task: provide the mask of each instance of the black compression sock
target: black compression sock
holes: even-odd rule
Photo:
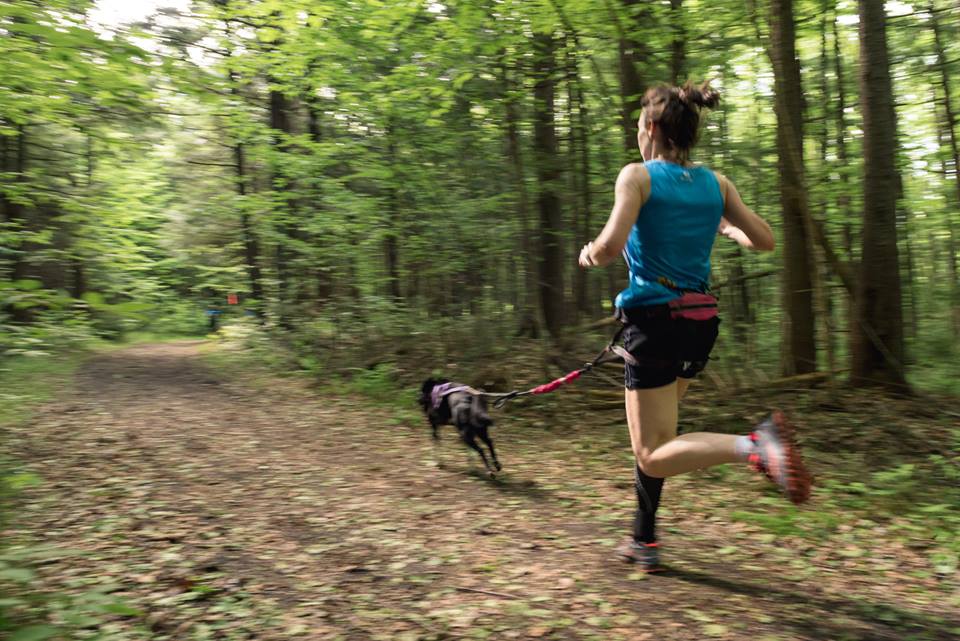
[[[634,521],[634,540],[639,543],[653,543],[657,541],[655,532],[656,518],[656,512],[659,505],[664,479],[647,476],[635,463],[635,487],[638,505]]]

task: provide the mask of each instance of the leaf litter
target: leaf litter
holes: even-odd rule
[[[10,428],[4,447],[43,481],[23,490],[14,538],[79,553],[50,556],[34,568],[45,589],[76,590],[85,585],[110,583],[129,606],[108,623],[114,638],[187,639],[659,639],[824,639],[948,639],[959,626],[956,579],[933,572],[924,553],[897,537],[902,530],[837,515],[834,523],[816,515],[828,509],[816,503],[798,510],[768,496],[762,483],[738,469],[705,472],[670,480],[666,486],[662,544],[669,571],[653,577],[613,561],[613,546],[628,532],[633,501],[625,429],[616,433],[566,399],[570,429],[537,428],[521,411],[500,417],[494,436],[507,469],[497,481],[485,480],[449,430],[436,451],[423,424],[390,425],[391,416],[357,398],[318,393],[287,377],[257,383],[210,369],[197,342],[132,347],[95,357],[79,370],[75,386],[24,424]]]

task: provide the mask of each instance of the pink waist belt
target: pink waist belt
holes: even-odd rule
[[[668,304],[670,311],[671,318],[682,318],[692,320],[708,320],[718,316],[718,308],[717,299],[713,296],[709,294],[691,292],[685,294],[680,297],[669,302]]]

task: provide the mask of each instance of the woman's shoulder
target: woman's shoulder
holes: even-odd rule
[[[638,176],[647,173],[647,163],[639,162],[632,162],[623,166],[621,170],[621,175],[626,174],[632,176]]]
[[[629,163],[622,168],[617,180],[617,185],[639,191],[644,202],[649,195],[651,183],[650,173],[644,163]]]
[[[704,165],[704,168],[708,174],[714,178],[720,191],[721,197],[724,203],[726,202],[727,193],[732,182],[726,177],[726,175],[720,172],[709,168]]]
[[[707,174],[713,174],[719,176],[721,173],[713,169],[708,165],[704,163],[696,162],[697,163],[692,163],[687,166],[688,169],[696,171],[701,171]]]

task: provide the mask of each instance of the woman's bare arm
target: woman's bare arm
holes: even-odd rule
[[[606,266],[621,254],[641,208],[649,195],[650,187],[650,177],[648,171],[642,164],[632,163],[623,168],[617,178],[615,190],[615,202],[608,221],[596,239],[584,246],[580,254],[579,261],[580,267]]]
[[[732,181],[721,174],[716,174],[719,180],[724,201],[724,210],[717,233],[732,239],[744,247],[761,251],[773,251],[775,247],[775,241],[770,225],[744,203]]]

